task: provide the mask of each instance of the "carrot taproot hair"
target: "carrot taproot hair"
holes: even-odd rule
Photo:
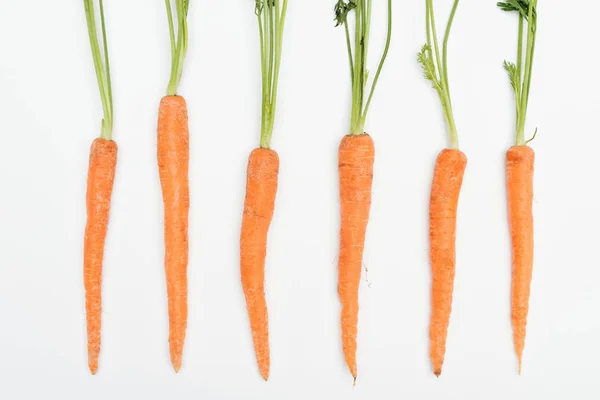
[[[101,138],[96,138],[91,147],[88,172],[86,201],[87,209],[87,221],[85,229],[84,246],[84,282],[86,305],[86,312],[88,347],[88,365],[92,374],[96,374],[98,367],[98,361],[100,350],[101,315],[102,305],[101,298],[103,254],[109,218],[110,204],[115,174],[117,155],[117,146],[114,141]]]
[[[360,135],[347,135],[342,139],[339,149],[339,168],[341,215],[340,241],[338,271],[338,293],[342,307],[341,314],[342,343],[346,363],[354,379],[357,379],[357,364],[356,359],[358,312],[359,308],[358,295],[363,259],[363,253],[367,226],[370,212],[375,150],[372,138],[367,134]]]
[[[532,206],[533,196],[534,150],[528,146],[514,146],[507,151],[506,160],[506,172],[509,222],[512,246],[512,277],[511,314],[514,344],[518,359],[518,372],[521,373],[522,357],[525,342],[527,318],[529,307],[530,286],[532,279],[534,240]]]
[[[169,323],[169,338],[171,361],[176,372],[180,370],[186,332],[188,311],[187,296],[188,236],[189,192],[188,172],[189,166],[189,137],[187,107],[184,98],[180,96],[165,96],[161,101],[159,110],[158,131],[158,165],[164,205],[165,268],[167,287]]]
[[[270,368],[270,354],[268,324],[268,315],[264,289],[265,263],[267,244],[267,236],[274,211],[278,183],[279,161],[277,153],[269,149],[257,148],[251,152],[248,163],[246,193],[243,212],[240,245],[240,262],[242,287],[245,295],[247,308],[259,372],[265,381],[269,379]]]
[[[452,306],[453,290],[455,274],[455,262],[456,254],[455,247],[457,208],[463,177],[467,162],[466,156],[458,150],[445,149],[438,156],[435,167],[430,199],[430,257],[432,278],[431,299],[432,307],[430,321],[430,356],[435,376],[441,375],[445,354],[447,333]]]

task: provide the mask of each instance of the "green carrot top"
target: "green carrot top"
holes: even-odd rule
[[[537,25],[537,0],[510,0],[496,4],[503,10],[511,12],[515,11],[519,13],[518,42],[517,64],[505,61],[504,66],[509,75],[511,85],[515,93],[516,107],[516,146],[522,146],[526,145],[535,138],[538,129],[536,129],[531,139],[526,141],[524,135],[532,75],[533,60],[535,48]],[[527,35],[525,49],[523,48],[524,36],[524,25],[527,21]],[[525,62],[523,66],[523,55],[525,55]]]
[[[426,43],[418,54],[418,60],[424,71],[425,78],[433,83],[433,87],[437,92],[440,99],[449,131],[450,139],[450,147],[453,149],[458,149],[458,135],[453,112],[448,78],[447,55],[447,49],[448,41],[453,22],[459,2],[459,0],[455,0],[452,8],[446,28],[442,48],[442,55],[440,52],[434,15],[433,0],[426,0]]]
[[[171,66],[171,75],[166,95],[173,96],[177,95],[178,88],[182,75],[183,67],[188,45],[188,35],[187,18],[189,6],[189,0],[175,0],[175,5],[177,24],[177,37],[175,33],[174,21],[172,8],[170,0],[165,0],[166,5],[170,37],[172,65]]]
[[[103,46],[101,48],[99,43],[95,15],[94,4],[93,0],[83,0],[85,11],[88,30],[95,70],[97,78],[103,109],[104,117],[102,121],[101,132],[101,137],[107,140],[112,140],[113,118],[113,107],[108,48],[106,34],[104,13],[103,0],[99,0],[99,5],[101,21],[101,26]]]
[[[260,147],[269,149],[274,125],[277,100],[278,84],[282,51],[283,34],[287,9],[288,0],[256,0],[255,5],[255,11],[258,21],[260,40],[260,53],[262,80],[261,134],[260,137]]]
[[[367,59],[370,35],[372,6],[372,0],[338,0],[334,10],[336,26],[343,25],[345,29],[347,49],[351,75],[352,93],[352,106],[350,126],[350,135],[356,135],[363,134],[366,119],[378,80],[389,50],[392,28],[392,1],[388,0],[387,35],[385,48],[369,91],[367,91],[368,72],[367,67]],[[354,10],[355,16],[354,48],[353,50],[348,21],[348,13]],[[365,93],[369,93],[365,102]]]

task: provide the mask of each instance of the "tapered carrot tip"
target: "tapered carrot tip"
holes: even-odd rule
[[[177,373],[179,372],[181,367],[182,361],[181,357],[175,357],[172,359],[172,363],[175,373]]]
[[[269,377],[269,369],[267,368],[260,368],[260,372],[261,376],[264,380],[264,381],[268,381]]]
[[[441,374],[442,373],[441,369],[438,369],[434,370],[434,375],[439,378],[439,377]]]
[[[353,382],[353,388],[356,387],[356,383],[357,379],[358,378],[354,377]]]
[[[518,364],[518,375],[521,375],[522,363],[522,359],[523,358],[519,357]]]
[[[92,364],[91,362],[89,365],[89,369],[92,375],[96,375],[98,368],[98,364],[96,363]]]

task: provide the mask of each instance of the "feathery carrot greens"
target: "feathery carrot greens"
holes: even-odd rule
[[[185,57],[187,52],[188,42],[188,33],[187,18],[189,7],[189,0],[175,0],[175,5],[177,24],[177,37],[175,34],[174,19],[170,0],[165,0],[167,12],[169,27],[172,60],[171,73],[170,79],[166,95],[173,96],[177,95],[177,91],[182,74]]]
[[[103,0],[99,0],[99,8],[101,19],[101,28],[103,45],[101,50],[98,38],[93,0],[84,0],[84,5],[91,48],[103,109],[104,117],[102,121],[101,132],[101,138],[108,140],[112,140],[113,118],[113,107],[108,48],[105,25]]]
[[[519,12],[518,46],[517,63],[504,61],[504,67],[508,73],[512,87],[515,93],[516,107],[516,146],[522,146],[526,145],[535,138],[538,129],[536,129],[532,138],[526,141],[524,137],[525,126],[530,90],[537,29],[537,0],[507,0],[509,1],[496,3],[503,11],[514,12]],[[524,25],[527,21],[527,35],[524,50]],[[523,66],[523,55],[525,55],[525,63]]]
[[[459,0],[455,0],[450,15],[447,25],[443,41],[441,58],[440,54],[434,14],[433,0],[426,0],[426,32],[427,42],[418,54],[418,60],[424,71],[425,78],[433,83],[433,87],[438,93],[444,112],[450,135],[450,147],[453,149],[458,149],[458,135],[453,113],[448,77],[447,56],[447,49],[448,41],[452,25],[459,2]],[[432,45],[432,37],[433,39],[433,48]]]
[[[261,64],[262,80],[262,102],[260,148],[269,149],[274,125],[276,106],[278,87],[278,81],[281,61],[282,49],[282,43],[287,7],[287,0],[256,0],[255,13],[258,19],[260,39]]]
[[[372,8],[372,0],[339,0],[334,7],[336,26],[344,25],[351,74],[352,92],[352,106],[350,130],[350,135],[359,135],[364,133],[365,122],[376,86],[390,47],[392,27],[392,1],[388,0],[387,36],[385,48],[369,91],[367,91],[368,74],[367,65],[367,59],[370,35]],[[354,54],[351,41],[351,37],[348,22],[348,15],[353,9],[355,13]],[[368,96],[365,104],[365,96],[367,92]]]

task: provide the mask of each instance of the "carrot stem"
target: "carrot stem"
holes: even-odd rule
[[[113,118],[112,94],[109,62],[104,13],[103,1],[99,0],[103,44],[102,51],[99,43],[95,15],[94,5],[93,0],[84,0],[84,5],[89,38],[91,47],[95,70],[101,98],[104,116],[101,127],[101,133],[100,137],[107,140],[112,140]]]
[[[283,35],[287,10],[287,0],[256,0],[255,12],[259,21],[259,27],[261,54],[262,90],[261,125],[260,148],[270,149],[270,145],[275,119],[275,114],[277,102],[278,84],[281,63]]]
[[[177,37],[175,40],[175,33],[173,15],[170,0],[165,0],[169,27],[172,60],[170,81],[167,90],[167,95],[172,96],[177,95],[178,88],[182,75],[184,62],[187,51],[188,43],[188,35],[187,18],[189,7],[189,0],[175,0],[175,6],[178,24],[177,29]]]
[[[390,47],[392,26],[392,1],[388,0],[387,34],[385,47],[370,89],[367,86],[369,75],[367,69],[368,54],[370,39],[372,8],[372,0],[338,0],[334,10],[335,14],[336,26],[344,25],[347,49],[351,73],[352,95],[350,125],[350,135],[359,135],[364,133],[365,122],[378,81]],[[347,16],[353,9],[355,13],[354,53],[352,47]]]
[[[434,9],[432,0],[426,0],[426,42],[418,56],[418,60],[423,67],[426,79],[431,81],[439,96],[442,107],[449,131],[450,149],[458,149],[458,135],[452,107],[449,85],[447,59],[447,52],[449,37],[459,1],[455,0],[447,24],[442,45],[442,52],[440,56],[440,47],[438,43],[437,31],[435,21]]]

